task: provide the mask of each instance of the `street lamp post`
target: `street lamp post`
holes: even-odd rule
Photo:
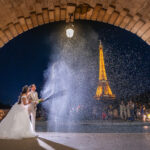
[[[72,38],[74,34],[74,26],[70,21],[66,28],[66,35],[68,38]],[[69,14],[70,18],[71,21],[71,16],[74,14]]]
[[[66,30],[66,35],[68,38],[72,38],[74,34],[74,28],[73,24],[69,26],[68,26]]]

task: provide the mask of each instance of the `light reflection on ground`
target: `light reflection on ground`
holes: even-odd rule
[[[84,122],[80,123],[78,122],[66,123],[62,123],[58,125],[57,124],[58,128],[57,132],[65,132],[70,133],[68,132],[75,133],[150,133],[150,123],[148,122],[120,122],[116,121],[112,122],[107,121],[105,122]],[[55,131],[52,125],[49,123],[51,125],[47,126],[48,123],[43,121],[44,122],[37,122],[36,127],[36,131],[41,132],[55,132]]]
[[[67,133],[47,132],[38,132],[36,133],[40,136],[37,138],[33,138],[17,140],[0,140],[0,149],[3,150],[54,150],[102,150],[131,150],[140,150],[144,149],[145,150],[149,150],[150,144],[150,134],[148,133]]]

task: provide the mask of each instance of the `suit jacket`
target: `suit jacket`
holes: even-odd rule
[[[32,101],[29,106],[29,112],[35,111],[36,110],[36,104],[37,104],[39,103],[38,93],[35,91],[36,92],[31,91],[28,96],[31,101]],[[35,105],[35,101],[36,103]]]
[[[37,104],[39,100],[38,96],[38,93],[35,91],[36,92],[31,91],[29,94],[29,98],[34,102],[37,102]]]

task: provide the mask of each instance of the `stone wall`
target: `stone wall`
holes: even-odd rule
[[[140,37],[146,42],[150,45],[150,0],[0,0],[0,47],[4,46],[7,42],[15,37],[20,34],[35,27],[55,21],[59,21],[63,20],[67,22],[76,20],[80,19],[81,20],[89,20],[102,22],[114,25],[129,31],[135,34]],[[73,14],[70,18],[69,14]]]

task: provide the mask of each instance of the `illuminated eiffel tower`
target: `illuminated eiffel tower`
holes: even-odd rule
[[[111,89],[108,82],[105,68],[104,60],[103,51],[103,47],[101,42],[100,40],[99,51],[99,79],[98,86],[96,91],[96,95],[93,97],[97,100],[101,100],[110,99],[115,99],[115,95],[113,94],[112,93]]]

